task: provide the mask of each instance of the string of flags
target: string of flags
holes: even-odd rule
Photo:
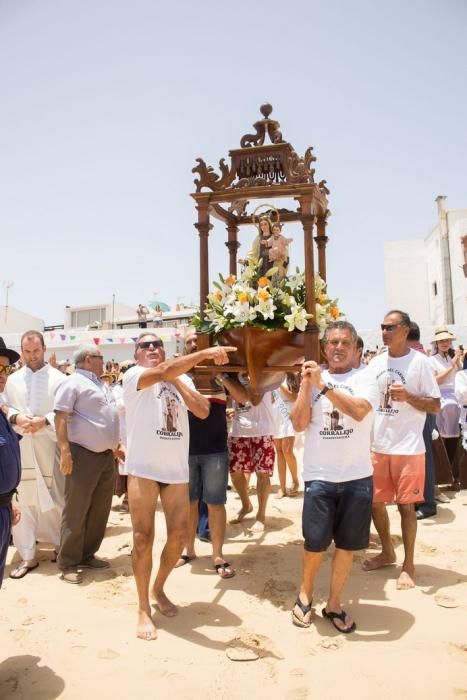
[[[88,333],[76,333],[71,334],[52,331],[47,331],[44,335],[46,340],[54,344],[61,343],[81,344],[82,343],[93,342],[97,345],[112,344],[134,344],[139,336],[118,335],[98,336]],[[178,331],[174,333],[162,333],[158,332],[158,336],[165,342],[173,339],[177,340],[182,334]]]

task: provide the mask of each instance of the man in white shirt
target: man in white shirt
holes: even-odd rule
[[[46,349],[43,336],[40,332],[33,330],[24,333],[21,339],[21,348],[24,366],[10,376],[6,389],[6,400],[9,406],[9,421],[22,436],[20,443],[22,477],[18,490],[21,519],[13,529],[13,540],[22,560],[9,574],[12,579],[20,579],[39,565],[36,556],[36,542],[49,542],[58,550],[60,539],[60,527],[64,496],[64,481],[59,471],[56,456],[57,447],[53,410],[56,391],[66,378],[64,374],[45,362]]]
[[[125,467],[128,478],[128,497],[133,530],[133,566],[139,601],[137,637],[147,640],[155,639],[157,635],[151,616],[149,597],[149,587],[152,568],[152,550],[154,538],[154,520],[157,501],[160,496],[167,527],[167,541],[161,554],[159,567],[152,591],[157,607],[162,614],[171,617],[177,614],[177,609],[164,592],[164,583],[179,559],[188,536],[189,508],[189,476],[188,457],[189,437],[188,410],[201,419],[209,415],[209,401],[195,390],[191,379],[181,376],[202,361],[213,360],[217,365],[228,364],[228,352],[237,349],[232,347],[213,347],[188,355],[166,361],[162,340],[156,334],[145,332],[137,339],[135,353],[136,366],[127,371],[123,380],[123,389],[127,430],[127,449]]]
[[[353,551],[368,547],[372,501],[372,470],[370,452],[370,441],[373,413],[378,397],[376,383],[366,370],[353,368],[358,334],[348,321],[335,321],[327,327],[324,338],[324,351],[328,364],[328,370],[321,370],[317,363],[310,361],[304,363],[300,391],[291,412],[292,423],[296,431],[306,431],[303,458],[304,500],[302,522],[304,539],[303,580],[292,614],[292,622],[299,627],[310,627],[314,581],[322,560],[323,554],[333,539],[336,547],[333,560],[329,598],[321,613],[341,632],[350,634],[357,626],[341,606],[341,596],[352,567]]]
[[[397,589],[414,588],[414,554],[417,526],[415,504],[424,502],[425,462],[425,446],[423,438],[423,430],[427,413],[437,414],[440,409],[440,392],[428,359],[421,353],[410,348],[407,341],[411,322],[407,313],[396,309],[387,313],[381,326],[383,343],[388,349],[372,360],[368,368],[378,383],[380,399],[375,417],[372,450],[372,459],[374,471],[374,493],[373,520],[382,543],[382,553],[363,561],[363,568],[368,571],[394,564],[396,557],[391,538],[386,503],[396,501],[400,514],[404,553],[402,570],[397,582]]]

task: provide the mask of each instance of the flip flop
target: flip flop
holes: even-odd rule
[[[191,557],[187,555],[181,555],[174,568],[179,568],[189,563],[195,559],[195,557]]]
[[[28,566],[23,560],[16,568],[10,572],[10,578],[15,579],[20,579],[27,575],[31,571],[35,570],[39,565],[38,561],[34,566]]]
[[[326,611],[326,608],[323,608],[322,611],[323,618],[327,618],[339,632],[346,634],[353,632],[356,628],[356,624],[354,621],[349,628],[345,629],[340,628],[335,622],[335,619],[339,619],[345,626],[346,622],[347,613],[343,610],[339,613],[331,612]]]
[[[235,571],[228,562],[224,562],[221,564],[216,564],[214,567],[217,573],[221,579],[229,579],[234,577],[236,572]]]
[[[292,610],[292,621],[294,625],[303,628],[308,628],[312,625],[311,620],[308,622],[306,622],[301,618],[296,615],[294,611],[295,606],[299,607],[304,617],[306,615],[311,612],[313,603],[312,601],[306,606],[300,599],[298,595]]]

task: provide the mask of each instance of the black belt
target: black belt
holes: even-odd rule
[[[7,493],[1,494],[0,495],[0,508],[10,505],[13,497],[16,492],[17,494],[17,492],[16,488],[11,491]]]

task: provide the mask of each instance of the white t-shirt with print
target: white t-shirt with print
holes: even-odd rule
[[[125,372],[123,380],[123,397],[126,414],[127,444],[125,467],[125,474],[141,477],[166,483],[187,483],[189,479],[188,457],[189,443],[189,428],[187,408],[180,394],[171,382],[159,382],[145,389],[137,390],[138,379],[147,368],[136,366]],[[194,388],[192,381],[185,375],[181,378],[189,387]]]
[[[420,352],[410,349],[409,353],[401,357],[391,357],[387,351],[376,357],[369,364],[369,369],[374,375],[378,384],[380,397],[375,416],[372,449],[378,453],[400,455],[414,455],[426,453],[423,438],[423,430],[426,417],[426,413],[415,409],[406,402],[393,401],[390,396],[390,386],[394,383],[402,384],[411,393],[419,397],[440,398],[440,391],[436,381],[433,369],[427,357]]]
[[[359,422],[337,410],[326,395],[321,395],[317,388],[313,388],[311,398],[312,418],[305,432],[305,440],[303,456],[303,481],[320,480],[335,482],[345,482],[370,476],[372,472],[370,452],[371,434],[374,412],[370,411],[363,420]],[[331,385],[343,393],[353,397],[367,400],[374,409],[378,404],[378,389],[373,377],[367,370],[354,369],[342,374],[332,374],[327,370],[322,370],[323,381]]]
[[[250,437],[273,436],[275,427],[271,392],[267,392],[257,406],[254,406],[249,402],[241,404],[234,402],[235,409],[231,433],[231,437]]]

